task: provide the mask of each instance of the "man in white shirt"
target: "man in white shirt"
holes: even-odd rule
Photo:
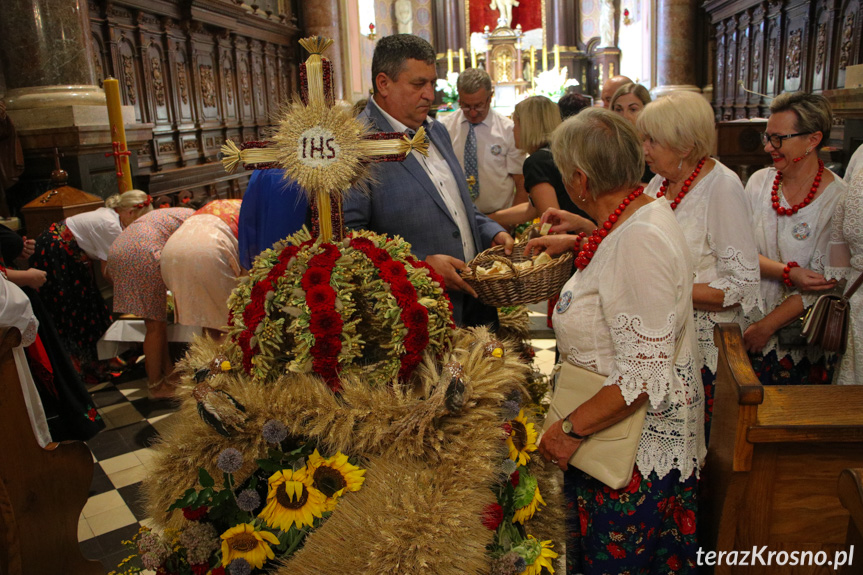
[[[474,291],[457,273],[480,251],[494,244],[511,249],[513,239],[502,227],[478,211],[471,201],[463,172],[454,154],[449,136],[445,128],[427,117],[434,95],[436,75],[434,50],[429,43],[415,35],[399,34],[381,38],[376,46],[372,66],[375,93],[359,117],[369,120],[376,130],[387,132],[400,131],[413,133],[422,126],[427,132],[430,144],[428,158],[413,152],[402,162],[384,162],[373,165],[371,171],[370,194],[352,192],[344,201],[344,223],[350,229],[366,229],[393,236],[399,235],[411,244],[414,255],[430,264],[443,278],[454,308],[454,319],[458,325],[477,325],[496,322],[496,310],[478,302]]]
[[[513,121],[491,109],[493,89],[490,77],[484,69],[470,68],[460,74],[457,85],[459,96],[460,110],[441,118],[440,122],[448,129],[456,156],[466,175],[469,190],[476,206],[485,215],[527,200],[522,169],[526,154],[516,147],[513,134]]]

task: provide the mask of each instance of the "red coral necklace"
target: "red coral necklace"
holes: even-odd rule
[[[670,204],[672,211],[676,209],[690,189],[690,187],[700,172],[707,159],[707,157],[701,158],[696,167],[689,177],[685,181],[680,191],[675,199]],[[663,181],[657,194],[657,198],[665,196],[669,186],[669,179],[665,178]]]
[[[802,202],[790,208],[785,208],[780,205],[779,193],[783,176],[781,171],[777,171],[772,187],[771,196],[772,206],[779,216],[790,216],[797,213],[801,209],[811,203],[816,194],[821,181],[824,168],[824,162],[819,158],[818,163],[819,167],[809,192]]]
[[[598,246],[607,235],[628,205],[643,193],[644,188],[641,186],[636,189],[626,197],[623,201],[609,216],[602,226],[595,229],[592,233],[586,245],[578,253],[575,263],[579,270],[585,269],[592,259]],[[583,239],[587,236],[586,232],[581,232],[576,237],[576,249],[578,250],[581,245]]]

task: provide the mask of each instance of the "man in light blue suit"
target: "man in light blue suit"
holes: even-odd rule
[[[374,95],[358,118],[367,119],[376,130],[386,132],[404,131],[412,134],[421,126],[425,127],[430,142],[428,158],[412,152],[403,162],[386,162],[372,165],[371,195],[353,190],[344,201],[344,219],[347,227],[401,236],[412,245],[414,255],[430,264],[443,277],[454,308],[454,318],[457,324],[466,326],[496,323],[496,310],[480,303],[474,290],[457,274],[476,254],[492,245],[503,245],[509,254],[514,240],[501,226],[478,211],[471,200],[463,171],[454,153],[448,131],[440,124],[427,117],[434,98],[436,75],[434,50],[429,43],[417,36],[399,34],[382,38],[376,46],[372,64]]]

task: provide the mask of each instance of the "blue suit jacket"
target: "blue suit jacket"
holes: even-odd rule
[[[399,235],[411,244],[413,253],[419,260],[434,254],[446,254],[463,260],[464,256],[459,230],[437,189],[413,152],[403,162],[385,162],[371,165],[370,195],[352,189],[343,203],[345,225],[352,229],[366,229],[392,236]],[[438,122],[432,122],[431,126],[426,128],[431,141],[446,160],[458,185],[462,202],[466,211],[477,252],[489,247],[495,235],[505,229],[477,210],[471,200],[463,171],[454,153],[449,135],[445,127]],[[393,128],[373,103],[369,102],[359,117],[368,119],[377,131],[392,132]],[[460,293],[451,292],[455,321],[460,325],[466,296]]]

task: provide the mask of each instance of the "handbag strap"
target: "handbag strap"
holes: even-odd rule
[[[859,287],[863,281],[863,272],[860,272],[857,277],[853,284],[847,289],[843,297],[846,299],[850,300],[853,295]]]

